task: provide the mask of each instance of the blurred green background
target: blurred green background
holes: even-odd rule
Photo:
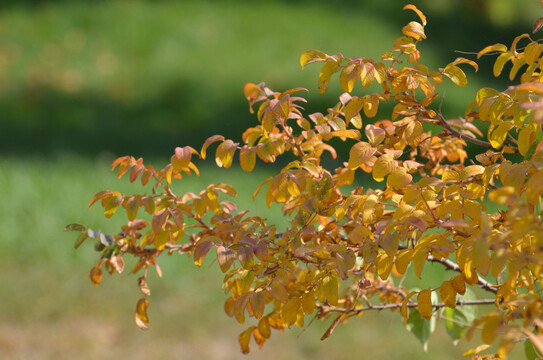
[[[144,156],[148,163],[164,164],[177,146],[191,145],[198,149],[206,138],[218,133],[239,141],[244,128],[256,124],[241,91],[244,83],[265,81],[274,91],[300,86],[309,88],[307,111],[322,111],[334,104],[341,90],[334,85],[324,97],[316,92],[319,65],[300,70],[299,55],[310,48],[350,56],[376,57],[388,50],[407,22],[415,19],[414,13],[401,11],[405,1],[314,1],[145,1],[141,0],[91,1],[1,1],[0,6],[0,246],[0,359],[231,359],[242,358],[277,359],[350,359],[354,358],[457,359],[469,347],[464,341],[454,348],[441,326],[432,338],[428,354],[404,328],[398,314],[368,313],[338,328],[324,343],[318,340],[329,324],[315,322],[303,332],[298,328],[274,335],[260,352],[253,342],[251,355],[242,357],[236,340],[243,327],[224,314],[220,271],[209,261],[199,270],[188,259],[162,258],[163,279],[151,276],[150,331],[141,331],[133,324],[133,310],[140,296],[135,275],[107,276],[96,290],[86,275],[98,258],[89,244],[78,251],[73,250],[74,235],[60,231],[69,222],[80,222],[112,233],[125,220],[123,213],[105,221],[98,207],[88,211],[86,206],[93,194],[105,188],[137,193],[138,187],[119,180],[107,169],[113,158],[124,155]],[[422,43],[423,62],[437,69],[460,55],[453,50],[476,51],[493,42],[509,44],[516,35],[531,31],[532,24],[542,13],[537,0],[455,0],[412,1],[428,15],[427,40]],[[281,222],[279,207],[268,208],[250,200],[250,193],[271,171],[262,167],[252,175],[233,169],[218,171],[209,160],[202,164],[202,178],[186,178],[178,185],[180,191],[197,191],[210,182],[230,182],[240,191],[240,203],[256,213]],[[461,89],[447,85],[443,111],[450,116],[459,116],[481,86],[504,88],[508,82],[491,79],[492,59],[484,58],[478,74],[468,70],[469,86]],[[428,265],[424,271],[438,280],[447,275]]]

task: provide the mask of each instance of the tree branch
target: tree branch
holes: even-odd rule
[[[353,313],[357,314],[365,311],[376,310],[378,311],[392,309],[397,309],[402,307],[402,303],[394,303],[396,304],[391,304],[375,305],[363,307],[355,308],[342,308],[338,307],[319,304],[317,306],[322,313],[334,312],[343,313]],[[495,304],[496,299],[483,299],[479,300],[457,301],[456,304],[458,306],[473,306],[488,305]],[[418,302],[409,302],[405,305],[409,308],[414,308],[418,306]],[[442,308],[447,306],[443,303],[432,304],[433,308],[437,309]]]
[[[471,137],[461,133],[453,128],[448,123],[440,113],[438,113],[438,120],[437,124],[441,125],[443,128],[454,136],[477,145],[497,150],[502,150],[505,146],[502,145],[499,149],[496,149],[488,142]],[[510,147],[517,153],[519,152],[518,148],[511,145],[507,146]]]

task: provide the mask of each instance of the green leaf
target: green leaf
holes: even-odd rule
[[[83,232],[87,231],[86,225],[85,227],[84,225],[77,223],[72,223],[65,226],[64,231],[76,231]]]
[[[87,232],[82,232],[77,239],[74,245],[75,249],[78,249],[84,242],[89,237]]]
[[[541,359],[542,355],[538,353],[531,341],[527,338],[524,342],[524,347],[525,355],[527,360],[534,360]]]
[[[428,350],[428,340],[430,336],[434,331],[436,326],[436,321],[434,316],[429,320],[424,319],[416,308],[411,308],[409,311],[409,317],[407,321],[406,328],[409,331],[420,341],[423,346],[425,352]]]

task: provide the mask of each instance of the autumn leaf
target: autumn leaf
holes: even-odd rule
[[[433,306],[432,308],[431,295],[432,290],[430,289],[425,289],[420,292],[417,297],[417,303],[418,303],[417,307],[421,316],[425,319],[429,320],[432,316]]]

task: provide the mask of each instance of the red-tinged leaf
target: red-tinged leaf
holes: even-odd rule
[[[143,164],[140,164],[136,165],[132,168],[129,179],[131,183],[135,181],[139,176],[144,169],[145,168]]]
[[[96,286],[98,286],[101,281],[102,277],[102,273],[101,268],[102,262],[100,262],[97,264],[90,270],[89,277],[92,283]]]
[[[485,54],[492,52],[506,52],[508,49],[506,45],[502,44],[495,44],[486,47],[478,53],[477,57],[478,59]]]
[[[203,260],[210,250],[211,248],[215,246],[215,243],[211,241],[204,241],[199,243],[195,246],[194,250],[193,259],[194,257],[194,262],[199,268],[201,265]]]
[[[254,317],[257,319],[261,319],[263,315],[265,310],[266,302],[265,292],[263,291],[254,291],[256,292],[251,292],[249,300],[250,305],[253,311]]]
[[[417,22],[413,21],[404,26],[402,30],[402,31],[404,35],[414,38],[416,40],[426,39],[426,36],[424,32],[424,26]]]
[[[413,11],[418,15],[424,26],[427,24],[427,20],[425,16],[415,5],[410,4],[403,6],[403,10],[405,10],[409,9]]]
[[[109,262],[116,271],[120,274],[123,272],[125,263],[124,264],[124,260],[122,256],[112,256],[109,260]]]
[[[94,195],[89,204],[89,210],[95,202],[109,195],[113,194],[113,192],[108,190],[103,190]]]
[[[120,157],[114,160],[111,166],[111,170],[114,170],[116,166],[117,166],[124,162],[128,162],[130,161],[130,157],[128,156],[123,156],[125,157]]]
[[[224,273],[229,270],[233,263],[235,259],[235,253],[232,249],[226,248],[221,245],[217,247],[217,259],[220,266],[222,272]]]
[[[177,227],[182,228],[183,228],[185,224],[184,223],[183,213],[181,209],[179,207],[175,206],[171,206],[168,208],[168,212],[169,212]]]
[[[328,57],[324,52],[317,50],[310,50],[305,52],[301,55],[300,62],[302,69],[304,69],[306,65],[313,63],[318,62],[326,61]]]
[[[163,227],[167,220],[169,215],[168,211],[165,209],[163,209],[156,212],[153,217],[152,224],[153,233],[158,234],[163,230]]]
[[[141,200],[143,205],[146,212],[152,215],[153,213],[154,215],[155,207],[155,199],[152,197],[143,197]]]
[[[148,319],[147,310],[148,306],[149,308],[149,303],[147,299],[143,298],[138,301],[136,308],[135,315],[135,321],[137,326],[141,329],[148,329],[149,317]]]
[[[145,171],[141,178],[141,183],[143,186],[147,185],[147,184],[151,178],[155,173],[154,168],[152,165],[148,165],[145,169]]]
[[[251,102],[252,102],[259,97],[265,95],[263,90],[257,85],[253,83],[246,83],[244,86],[243,91],[244,95],[250,103]]]
[[[223,141],[225,140],[224,136],[220,135],[216,135],[209,137],[204,143],[201,150],[201,155],[202,159],[205,159],[206,157],[206,151],[209,146],[215,142],[219,141]]]
[[[132,196],[125,200],[124,204],[123,204],[126,210],[127,216],[129,221],[132,221],[136,219],[138,211],[140,205],[139,200],[136,196]]]
[[[267,290],[270,295],[278,301],[282,303],[286,303],[288,301],[289,297],[288,293],[284,286],[280,281],[276,280],[273,280]]]
[[[241,168],[245,171],[249,172],[253,170],[256,163],[256,147],[249,147],[246,145],[241,148],[239,156],[240,164]]]
[[[537,20],[536,21],[534,24],[532,33],[534,33],[534,34],[538,31],[543,27],[543,17],[542,17]],[[543,3],[542,4],[543,6]]]
[[[237,249],[238,255],[238,259],[244,269],[251,269],[254,264],[254,253],[251,247],[241,247]]]
[[[149,296],[151,293],[147,283],[146,280],[145,276],[143,276],[138,279],[138,284],[141,292],[145,295]]]
[[[239,342],[243,354],[248,354],[250,351],[250,341],[253,330],[256,327],[252,326],[251,326],[240,334],[239,338]]]
[[[171,162],[175,170],[180,171],[182,171],[186,169],[191,160],[192,154],[193,149],[189,146],[187,146],[182,148],[181,147],[177,147],[176,146],[174,155],[171,158]]]

